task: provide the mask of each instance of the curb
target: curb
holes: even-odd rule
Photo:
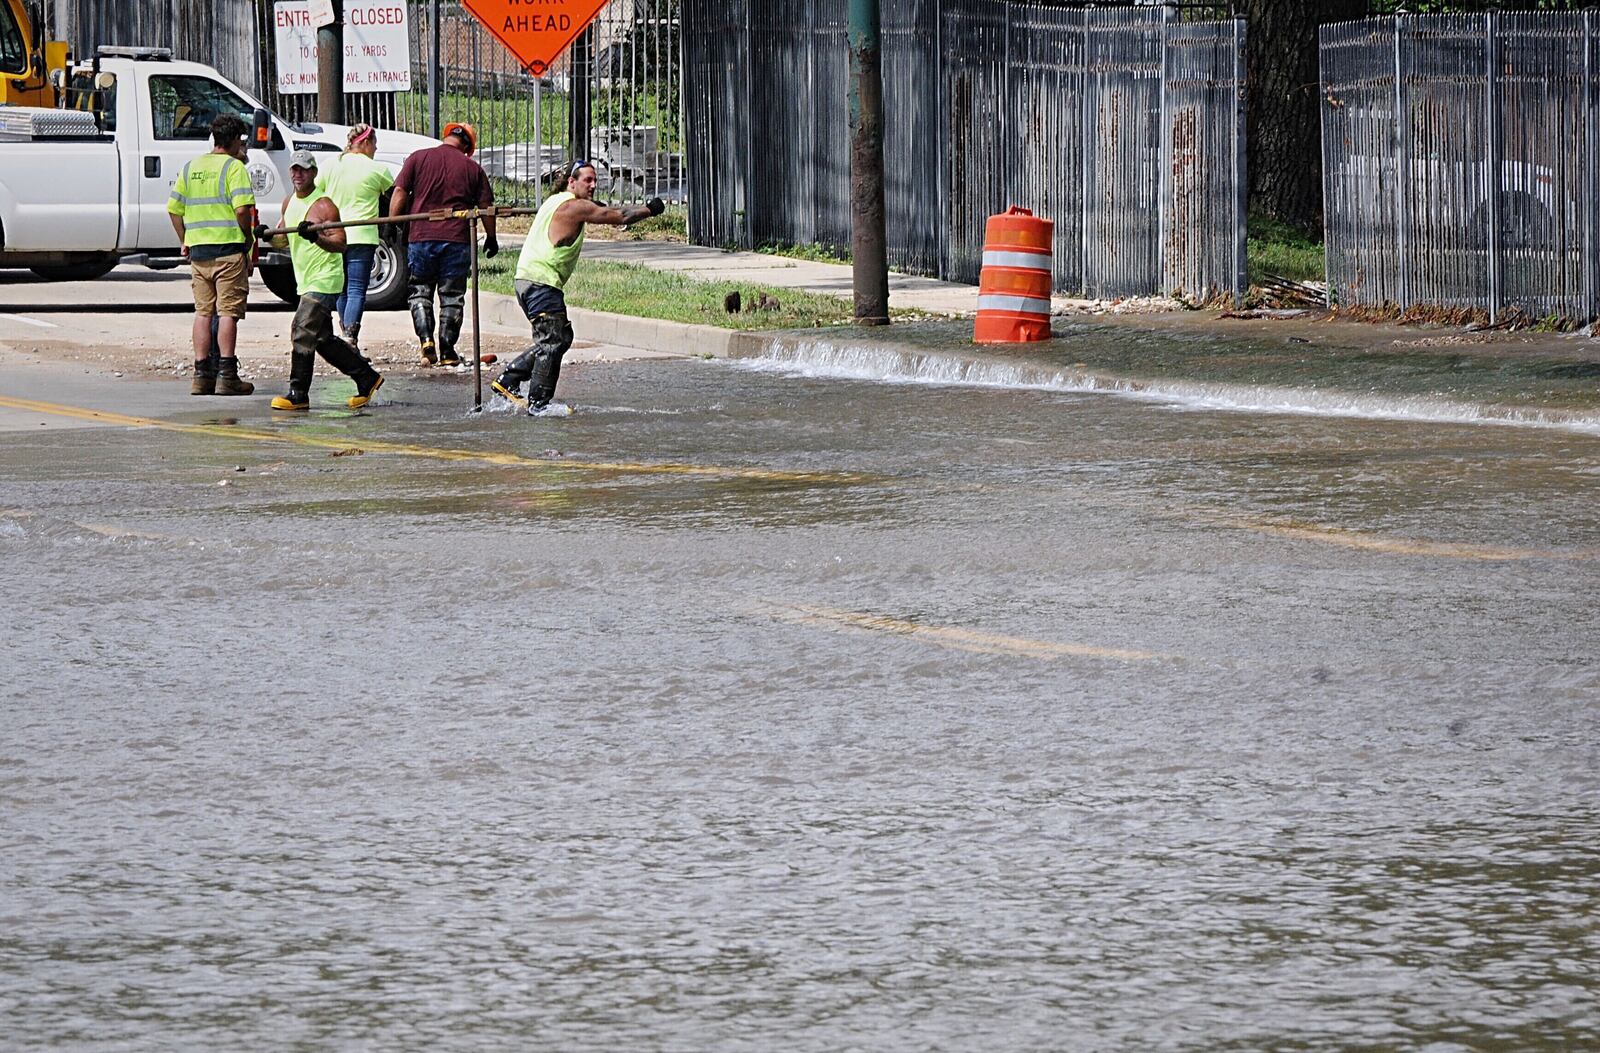
[[[666,356],[730,358],[757,354],[770,343],[772,338],[763,332],[738,331],[703,325],[666,321],[570,307],[568,313],[577,339],[589,342],[652,351]],[[514,296],[480,291],[479,295],[482,323],[505,332],[528,335],[529,324]]]

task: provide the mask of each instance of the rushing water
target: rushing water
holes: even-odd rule
[[[398,379],[376,412],[273,422],[256,406],[231,426],[311,441],[275,443],[119,428],[0,437],[0,707],[0,1048],[333,1048],[669,1050],[1564,1050],[1599,1047],[1600,633],[1600,440],[1576,430],[1204,410],[1034,384],[958,386],[810,377],[792,354],[766,366],[692,363],[572,368],[562,386],[578,413],[564,421],[461,415],[458,387]]]

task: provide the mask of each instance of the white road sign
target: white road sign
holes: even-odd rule
[[[344,0],[344,90],[348,93],[411,90],[411,72],[407,0]],[[313,8],[319,6],[312,0],[279,0],[274,5],[274,25],[278,91],[283,94],[315,94],[318,89],[317,25]]]

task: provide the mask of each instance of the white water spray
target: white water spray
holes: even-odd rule
[[[1094,373],[1084,368],[1060,368],[1042,364],[996,361],[869,344],[837,345],[823,340],[778,338],[759,356],[733,360],[737,367],[792,376],[908,384],[1107,394],[1169,405],[1174,409],[1305,415],[1437,423],[1480,424],[1543,428],[1600,436],[1600,417],[1593,413],[1491,405],[1435,397],[1351,393],[1343,391],[1173,379],[1141,380]]]

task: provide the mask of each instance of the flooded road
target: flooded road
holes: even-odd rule
[[[1208,410],[1178,401],[1015,386],[891,383],[792,355],[768,361],[641,363],[573,369],[562,381],[570,419],[469,418],[460,385],[395,381],[371,414],[343,412],[344,384],[319,380],[309,419],[210,400],[166,426],[0,433],[0,700],[0,1048],[335,1048],[637,1050],[1561,1050],[1600,1047],[1600,613],[1600,439],[1581,430]]]

